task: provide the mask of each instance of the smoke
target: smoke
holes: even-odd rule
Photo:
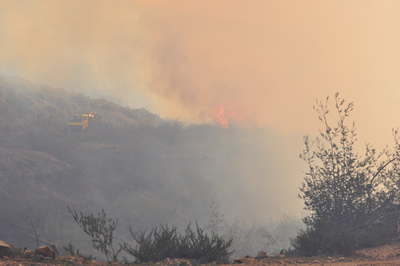
[[[247,120],[244,124],[254,124],[271,127],[278,132],[310,132],[317,127],[311,107],[315,98],[323,98],[338,91],[344,93],[343,97],[355,102],[360,111],[356,117],[361,129],[368,132],[367,138],[380,144],[382,139],[387,143],[391,128],[397,125],[396,113],[400,110],[394,99],[398,96],[400,59],[398,31],[397,1],[387,1],[383,4],[370,1],[306,1],[254,1],[250,4],[221,0],[210,3],[176,1],[76,1],[28,1],[1,1],[0,6],[0,69],[2,73],[18,75],[29,80],[110,99],[132,107],[144,107],[163,116],[191,122],[207,122],[219,120],[213,114],[217,104],[222,102],[230,110],[229,100],[240,101]],[[371,130],[371,122],[378,125]],[[236,117],[227,117],[233,123]],[[382,128],[386,133],[382,138]]]
[[[19,76],[34,82],[105,98],[133,108],[144,108],[162,116],[190,122],[219,122],[222,126],[267,127],[276,133],[291,138],[292,134],[317,133],[318,122],[312,108],[316,98],[323,99],[339,90],[346,100],[355,102],[355,119],[363,138],[380,145],[390,144],[391,127],[396,127],[400,110],[397,99],[400,95],[398,74],[400,69],[399,32],[400,19],[396,12],[399,4],[396,0],[380,3],[369,1],[254,1],[250,4],[233,1],[220,0],[207,3],[187,1],[127,1],[76,0],[60,1],[42,0],[10,1],[0,1],[0,73]],[[259,136],[259,146],[246,147],[229,163],[244,166],[232,172],[242,171],[241,175],[268,176],[265,180],[252,181],[242,187],[246,193],[263,193],[263,188],[271,185],[272,179],[279,188],[272,191],[269,200],[280,198],[287,184],[296,184],[289,194],[294,195],[300,181],[294,172],[299,170],[287,156],[297,156],[300,152],[297,146],[301,139],[282,140],[274,158],[267,158],[264,153],[254,156],[258,149],[271,147],[263,144],[266,140]],[[269,172],[263,162],[270,159],[280,166],[281,172]],[[245,158],[246,151],[251,151],[251,158]],[[291,166],[290,173],[281,170]],[[289,206],[292,200],[281,206]],[[256,196],[253,201],[261,201]]]
[[[296,197],[303,176],[300,170],[306,168],[298,158],[302,148],[301,134],[317,134],[318,120],[312,108],[316,98],[322,99],[339,91],[344,99],[355,102],[354,119],[359,132],[358,137],[380,147],[391,143],[391,128],[398,125],[400,87],[400,22],[398,1],[340,0],[310,1],[282,0],[271,1],[255,0],[248,2],[228,0],[198,1],[173,0],[119,1],[94,0],[0,0],[0,74],[19,76],[32,82],[79,92],[98,98],[102,97],[133,108],[144,108],[161,116],[194,123],[215,122],[226,128],[226,133],[211,145],[217,155],[201,169],[201,173],[191,178],[208,178],[218,191],[218,195],[211,195],[221,202],[221,209],[228,219],[238,216],[249,221],[253,219],[262,220],[284,213],[299,214],[303,203]],[[172,169],[171,174],[178,172],[185,178],[190,169],[185,160],[177,157],[182,169]],[[185,157],[185,151],[176,146],[176,153]],[[151,155],[159,151],[143,147]],[[207,196],[209,192],[202,187],[201,191]],[[245,128],[235,132],[237,126]]]
[[[130,98],[132,103],[140,105],[144,98],[138,84],[135,79],[135,72],[138,76],[146,71],[142,68],[138,72],[137,67],[141,65],[142,55],[140,46],[145,44],[140,40],[140,31],[137,27],[138,12],[134,4],[130,4],[126,1],[112,4],[105,1],[64,1],[60,2],[46,1],[3,1],[0,13],[1,21],[0,35],[1,41],[1,62],[0,67],[3,72],[16,74],[29,80],[58,87],[62,87],[81,92],[89,92],[96,95],[104,95],[111,96],[115,100],[122,98]]]

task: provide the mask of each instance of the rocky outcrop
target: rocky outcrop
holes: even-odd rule
[[[270,256],[267,252],[263,251],[259,251],[256,257],[255,257],[256,259],[265,258],[270,258]]]
[[[38,247],[35,251],[35,254],[38,255],[42,255],[44,257],[49,257],[54,258],[55,256],[55,255],[51,249],[47,246],[42,246]]]
[[[10,246],[7,244],[0,240],[0,257],[7,256],[9,255],[10,250]]]

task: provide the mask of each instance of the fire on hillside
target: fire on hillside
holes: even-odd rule
[[[231,99],[219,101],[212,106],[210,111],[211,115],[218,124],[223,128],[227,128],[231,125],[242,127],[254,127],[256,123],[255,122],[255,115],[249,113],[248,109],[243,102],[243,101],[238,98]]]

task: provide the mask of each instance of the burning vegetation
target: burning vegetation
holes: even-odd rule
[[[229,100],[220,101],[215,104],[211,108],[211,115],[218,124],[223,128],[228,128],[229,126],[246,127],[252,127],[256,125],[255,119],[255,115],[250,114],[248,109],[243,102],[243,101],[238,98],[233,98]]]

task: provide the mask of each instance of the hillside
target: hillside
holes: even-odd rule
[[[59,89],[33,85],[21,79],[13,79],[1,77],[0,82],[0,144],[1,210],[9,223],[27,229],[23,221],[41,209],[58,212],[62,215],[67,215],[66,206],[76,207],[78,200],[87,201],[86,194],[102,194],[101,198],[108,201],[110,197],[117,197],[127,191],[140,191],[132,197],[139,197],[149,204],[160,204],[160,208],[171,211],[177,200],[170,204],[165,203],[165,198],[159,194],[159,189],[165,190],[165,185],[172,174],[164,171],[165,167],[182,155],[172,153],[168,148],[178,136],[183,127],[180,123],[167,121],[142,109],[134,109],[119,106],[104,99],[92,99],[83,95]],[[94,110],[101,114],[102,120],[101,124],[84,132],[71,132],[67,130],[67,118],[75,113],[87,113]],[[94,195],[92,208],[84,208],[94,210],[101,205]],[[191,156],[202,156],[208,152],[200,150]],[[183,150],[190,151],[196,144],[186,146]],[[4,218],[2,223],[7,223]]]
[[[242,129],[236,128],[223,129],[218,126],[208,124],[198,125],[185,125],[179,121],[161,118],[145,110],[122,107],[105,99],[95,99],[61,89],[39,86],[18,78],[0,77],[0,210],[2,214],[0,218],[0,239],[16,246],[26,246],[32,249],[36,246],[34,228],[43,244],[54,243],[61,249],[71,243],[84,251],[93,252],[89,238],[79,230],[67,208],[87,213],[98,213],[102,208],[106,210],[108,216],[118,220],[116,241],[132,241],[128,229],[130,224],[136,231],[165,224],[173,224],[184,229],[189,222],[197,221],[203,224],[220,228],[238,240],[233,248],[238,252],[258,251],[259,245],[270,246],[274,243],[274,250],[281,248],[288,235],[296,232],[300,220],[290,218],[282,225],[275,225],[281,236],[279,242],[266,233],[264,237],[254,232],[267,229],[260,224],[248,225],[237,219],[231,224],[223,219],[225,213],[233,217],[241,213],[251,212],[249,205],[257,194],[251,193],[258,185],[248,182],[249,178],[258,177],[265,167],[274,171],[277,166],[263,160],[270,154],[279,154],[275,147],[277,140],[267,132],[255,129],[246,135]],[[75,113],[87,113],[97,111],[101,116],[101,123],[84,131],[70,131],[67,127],[68,118]],[[225,201],[224,210],[219,209],[219,204],[209,200],[216,197]],[[249,236],[259,238],[257,244],[251,245],[247,240]],[[272,208],[269,202],[264,202],[265,212]],[[221,218],[214,221],[210,215]],[[272,138],[267,143],[264,136]]]
[[[132,242],[129,226],[136,232],[165,224],[172,224],[184,229],[190,222],[197,221],[207,229],[216,231],[224,236],[234,238],[232,249],[236,251],[231,258],[247,255],[255,255],[261,248],[273,254],[288,246],[288,238],[295,235],[302,224],[297,217],[285,216],[279,223],[267,224],[253,221],[250,225],[237,216],[231,223],[224,215],[247,214],[253,212],[267,212],[271,210],[269,201],[262,202],[263,209],[253,208],[255,190],[267,195],[273,192],[283,193],[274,175],[266,181],[270,187],[258,187],[257,180],[268,172],[280,175],[279,157],[283,154],[277,149],[283,147],[275,136],[261,129],[221,128],[212,124],[186,125],[176,120],[164,119],[145,110],[122,107],[105,99],[95,99],[79,94],[45,86],[38,86],[21,79],[0,77],[0,228],[0,241],[34,250],[37,245],[36,234],[40,245],[55,244],[61,251],[70,244],[101,259],[102,255],[92,248],[90,240],[76,224],[67,208],[94,215],[104,209],[109,217],[119,221],[114,243]],[[344,263],[378,263],[386,260],[396,264],[398,244],[374,249],[341,261],[322,258],[323,261],[340,265]],[[101,123],[82,131],[70,131],[67,126],[68,117],[76,113],[87,113],[97,111],[101,116]],[[285,258],[275,262],[291,264],[299,260],[311,264],[320,264],[321,258]],[[222,198],[227,202],[222,210],[215,197]],[[376,256],[384,252],[386,257]]]

